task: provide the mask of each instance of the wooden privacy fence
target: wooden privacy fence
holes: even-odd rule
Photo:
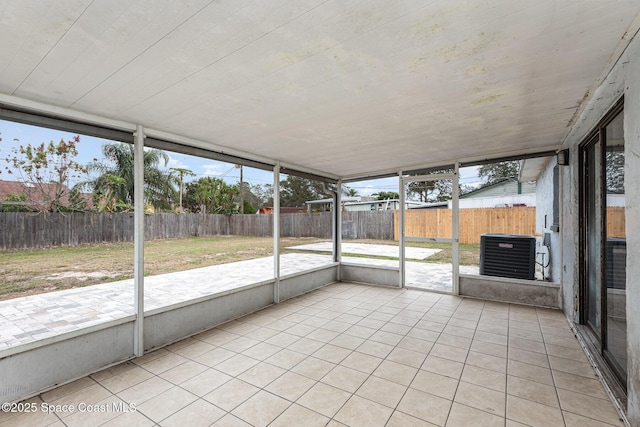
[[[484,233],[496,233],[530,235],[536,235],[536,207],[509,207],[507,208],[474,208],[460,209],[459,224],[459,242],[465,244],[480,244],[480,235]],[[429,209],[427,210],[407,210],[405,217],[405,236],[416,237],[451,238],[452,226],[452,211],[448,209]],[[399,212],[395,212],[394,221],[394,239],[398,239]]]
[[[87,212],[38,214],[17,212],[15,213],[0,213],[0,250],[41,248],[110,242],[133,241],[133,213],[93,213]],[[151,240],[200,236],[233,235],[265,237],[272,236],[273,224],[273,215],[217,215],[160,213],[145,216],[145,240]],[[393,212],[343,212],[343,227],[353,233],[350,238],[393,240]],[[284,237],[309,237],[332,238],[332,215],[329,211],[320,213],[298,213],[281,215],[280,234]]]
[[[76,213],[38,214],[17,212],[13,213],[0,213],[0,250],[25,249],[127,241],[133,241],[133,213]],[[150,240],[199,236],[232,235],[267,237],[272,235],[273,215],[214,215],[165,213],[145,215],[145,239]],[[509,208],[460,209],[460,243],[478,244],[482,233],[496,233],[536,235],[536,211],[534,207],[515,207]],[[342,231],[343,238],[360,239],[398,240],[398,211],[358,211],[354,212],[343,212]],[[282,214],[280,228],[282,237],[314,237],[330,239],[332,235],[332,212]],[[435,209],[430,210],[410,210],[406,212],[406,236],[421,237],[451,238],[451,209]],[[625,237],[624,207],[607,207],[607,237]]]
[[[625,207],[607,207],[606,217],[607,227],[607,237],[624,238],[626,237]]]

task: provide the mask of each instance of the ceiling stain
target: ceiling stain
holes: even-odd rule
[[[468,67],[463,70],[463,76],[466,78],[470,78],[481,75],[487,74],[487,70],[485,66],[477,64],[475,64]]]
[[[478,105],[494,101],[505,95],[503,93],[499,93],[497,94],[487,95],[480,97],[476,98],[471,101],[471,105]]]

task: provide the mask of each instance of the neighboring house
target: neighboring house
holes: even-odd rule
[[[386,200],[365,201],[361,202],[345,203],[345,211],[376,211],[397,210],[401,207],[399,199],[384,199]],[[425,204],[421,202],[409,201],[405,201],[405,208],[410,209],[424,205]]]
[[[526,181],[522,182],[516,178],[506,178],[493,184],[482,187],[468,193],[460,195],[459,200],[459,208],[486,208],[501,207],[524,206],[536,206],[536,188],[537,186],[535,181]]]
[[[451,202],[449,201],[444,201],[442,202],[438,202],[422,203],[419,205],[406,207],[409,209],[418,209],[422,210],[429,209],[451,209]]]
[[[390,199],[378,200],[373,197],[367,196],[359,196],[357,197],[347,197],[341,199],[343,211],[375,211],[398,210],[400,206],[400,201],[397,199]],[[315,211],[325,211],[330,210],[330,207],[333,202],[333,199],[322,199],[318,200],[304,202],[306,203],[308,212]],[[413,209],[425,205],[425,203],[412,201],[405,201],[405,205],[406,209]]]
[[[305,213],[306,209],[302,207],[280,207],[280,214],[297,213]],[[255,213],[258,214],[273,214],[274,212],[274,208],[272,207],[262,207]]]
[[[0,205],[16,205],[27,206],[30,210],[37,211],[41,210],[54,199],[57,188],[56,184],[41,184],[27,183],[16,181],[8,181],[0,180]],[[69,196],[72,190],[63,185],[62,189],[63,195],[60,200],[65,205],[69,205]],[[93,199],[91,194],[83,193],[82,196],[85,200],[88,208],[93,205]],[[19,196],[24,195],[27,201],[23,202],[4,201],[6,199],[15,196]]]
[[[332,210],[333,198],[322,199],[309,201],[305,202],[307,212],[323,212]],[[359,196],[351,197],[342,197],[341,200],[344,211],[345,204],[360,202],[364,200],[373,200],[376,198],[365,196]]]

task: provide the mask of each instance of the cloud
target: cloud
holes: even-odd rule
[[[382,191],[388,191],[372,186],[373,185],[368,185],[359,191],[360,195],[365,196],[371,196],[372,194],[376,194]]]
[[[166,167],[169,169],[174,168],[179,168],[190,169],[190,167],[186,164],[175,158],[170,155],[169,156],[169,160]]]
[[[222,175],[225,171],[225,166],[224,164],[215,162],[217,163],[213,163],[203,164],[199,166],[203,169],[203,171],[202,175],[207,176],[212,176],[216,177]]]

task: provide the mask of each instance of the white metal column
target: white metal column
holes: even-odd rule
[[[280,272],[280,194],[280,165],[278,161],[274,167],[273,188],[273,229],[274,257],[274,294],[273,299],[276,304],[280,302],[279,288]]]
[[[451,179],[452,183],[452,238],[421,238],[409,236],[409,241],[447,242],[452,244],[452,294],[456,295],[459,294],[459,177],[459,163],[456,162],[454,172],[438,174],[403,177],[400,171],[400,201],[401,205],[399,222],[400,242],[400,281],[402,287],[406,287],[405,243],[407,239],[405,232],[405,214],[404,197],[405,185],[413,182],[434,181],[442,179]]]
[[[400,205],[399,210],[399,223],[398,227],[399,235],[399,288],[405,288],[405,229],[404,225],[405,223],[405,195],[402,169],[399,172],[399,201]]]
[[[144,270],[144,157],[144,130],[141,125],[137,125],[134,140],[134,306],[136,310],[136,319],[134,327],[134,355],[140,358],[144,353]]]
[[[455,296],[459,294],[459,162],[455,162],[454,176],[452,180],[452,260],[452,292]]]
[[[342,205],[341,201],[342,187],[342,180],[338,180],[337,185],[337,189],[335,194],[334,203],[333,226],[333,261],[336,262],[341,263],[342,224]],[[338,275],[337,280],[341,281],[340,268],[338,268]]]

